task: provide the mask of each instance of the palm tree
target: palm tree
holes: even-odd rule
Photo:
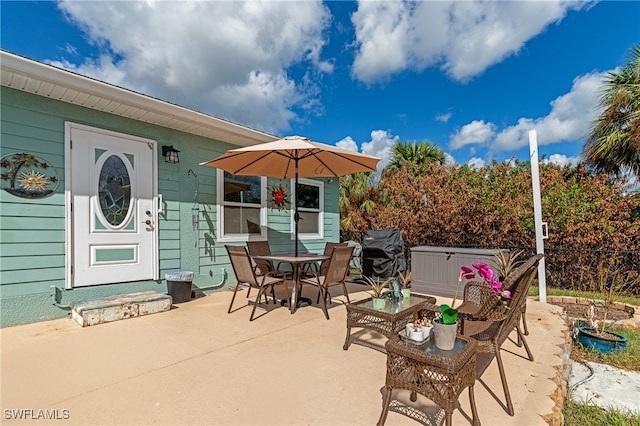
[[[436,145],[426,140],[422,142],[397,142],[393,148],[391,160],[388,166],[389,170],[397,171],[401,167],[406,164],[411,164],[416,165],[421,169],[428,163],[434,162],[441,165],[445,163],[445,156],[443,151]]]
[[[594,123],[583,152],[586,163],[593,166],[596,171],[619,175],[629,170],[638,178],[640,177],[640,44],[631,49],[627,63],[618,71],[609,73],[604,83],[604,91],[600,101],[603,111]]]
[[[339,206],[341,221],[341,231],[344,233],[355,233],[362,223],[363,219],[374,211],[376,206],[375,202],[371,197],[373,191],[371,186],[372,182],[372,173],[357,173],[341,177],[339,181]]]

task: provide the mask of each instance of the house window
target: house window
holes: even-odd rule
[[[298,188],[298,201],[292,196],[292,201],[297,203],[300,219],[298,225],[299,239],[318,239],[324,237],[323,217],[324,203],[324,182],[305,179],[299,179]],[[292,212],[292,231],[295,225],[293,211]],[[291,187],[294,187],[296,181],[292,181]],[[291,232],[294,239],[295,233]]]
[[[242,176],[234,175],[219,169],[217,173],[218,181],[217,191],[218,207],[218,241],[245,241],[251,238],[266,238],[266,207],[265,198],[266,178],[254,176]]]

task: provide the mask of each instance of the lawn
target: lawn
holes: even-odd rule
[[[616,410],[605,410],[595,405],[578,403],[567,398],[565,402],[563,413],[566,426],[588,426],[592,425],[623,426],[640,426],[640,414],[633,413]],[[627,337],[627,351],[605,354],[592,350],[583,348],[576,344],[572,346],[571,359],[590,361],[613,366],[617,368],[635,371],[640,371],[640,327],[635,329],[617,326],[612,328],[612,330]],[[546,294],[550,296],[569,296],[599,299],[600,293],[575,292],[548,288]],[[640,298],[626,297],[613,297],[616,301],[640,307]],[[540,295],[538,287],[532,287],[529,295],[534,296]]]

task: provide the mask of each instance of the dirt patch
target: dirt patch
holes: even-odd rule
[[[586,316],[588,305],[573,303],[549,302],[554,305],[561,306],[566,314],[570,318],[586,318]],[[623,309],[617,309],[611,306],[607,314],[607,320],[612,320],[619,321],[629,319],[633,317],[633,314],[627,310]],[[595,306],[595,318],[602,319],[604,314],[604,308],[599,306]]]

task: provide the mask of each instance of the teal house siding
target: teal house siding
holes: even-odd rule
[[[4,327],[69,316],[69,306],[75,302],[96,299],[107,296],[147,290],[166,292],[165,273],[184,269],[195,272],[194,291],[201,294],[223,290],[236,282],[224,246],[217,238],[216,169],[198,165],[238,145],[216,139],[141,121],[4,86],[4,77],[0,95],[0,157],[20,152],[28,152],[44,159],[58,171],[59,184],[54,194],[43,198],[33,199],[22,198],[0,189],[0,326]],[[162,210],[157,219],[158,234],[157,249],[159,279],[69,288],[66,278],[67,240],[65,194],[65,125],[70,122],[157,141],[157,188],[162,197]],[[303,240],[301,246],[312,251],[322,251],[325,241],[339,241],[338,182],[324,180],[324,238],[320,240]],[[290,213],[267,209],[268,238],[274,252],[292,250]],[[165,163],[160,147],[170,145],[181,151],[179,164]],[[191,218],[197,208],[197,227]],[[278,182],[274,179],[268,179],[268,186]]]

